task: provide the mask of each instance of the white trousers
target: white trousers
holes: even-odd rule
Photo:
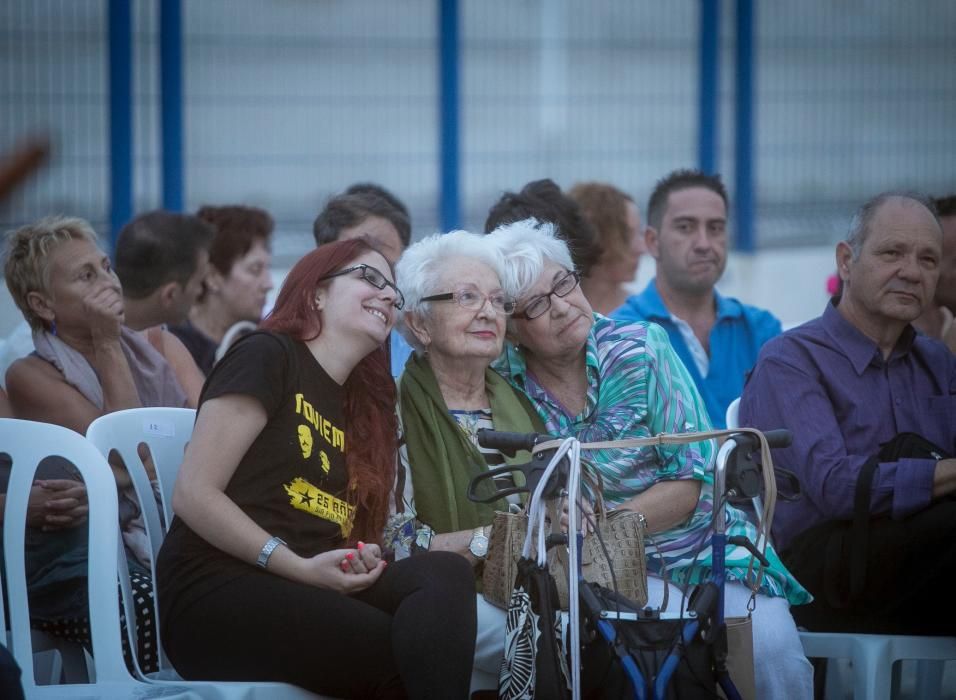
[[[477,594],[477,634],[471,690],[488,689],[497,689],[499,670],[503,656],[506,620],[506,611],[487,602],[481,594]]]

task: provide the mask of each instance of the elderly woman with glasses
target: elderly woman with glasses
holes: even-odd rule
[[[593,312],[580,287],[566,244],[555,238],[550,226],[530,219],[496,229],[489,237],[507,259],[502,286],[519,301],[509,328],[509,344],[495,368],[531,401],[551,434],[594,442],[710,429],[706,411],[691,379],[659,326],[643,323],[622,325]],[[665,585],[688,586],[700,582],[708,573],[713,561],[709,541],[713,509],[713,443],[709,441],[687,445],[594,451],[589,456],[603,478],[603,496],[609,507],[630,509],[644,514],[654,545],[647,559],[650,600],[659,600]],[[754,650],[757,698],[812,697],[812,670],[804,655],[788,605],[808,602],[810,595],[788,572],[770,546],[766,551],[771,564],[765,571],[753,615]],[[746,584],[750,556],[744,548],[727,547],[726,614],[746,615],[753,594]],[[727,534],[756,538],[755,528],[742,511],[728,505],[726,509]],[[671,591],[680,600],[681,590]]]
[[[459,231],[426,238],[407,249],[396,267],[396,277],[407,298],[399,328],[416,351],[407,362],[399,383],[399,404],[405,445],[401,450],[404,483],[392,527],[397,556],[424,550],[454,551],[467,559],[478,570],[487,552],[488,538],[495,508],[506,511],[509,503],[477,504],[466,497],[470,479],[508,461],[527,462],[527,453],[513,460],[477,444],[476,432],[481,428],[527,432],[542,428],[531,406],[488,366],[502,352],[507,318],[515,306],[500,284],[502,258],[483,236]],[[496,675],[503,651],[505,612],[490,605],[479,594],[476,670]]]

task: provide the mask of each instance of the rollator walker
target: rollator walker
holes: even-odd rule
[[[724,612],[725,558],[727,544],[744,547],[752,554],[750,573],[759,577],[769,563],[764,555],[777,494],[769,449],[789,446],[792,434],[786,430],[761,432],[750,427],[731,430],[581,444],[575,437],[560,439],[547,435],[478,430],[478,441],[483,447],[497,449],[512,456],[522,449],[532,453],[531,462],[493,469],[473,479],[468,492],[472,500],[486,502],[517,493],[528,493],[529,535],[539,514],[543,529],[543,503],[569,495],[568,535],[550,533],[543,547],[567,546],[569,566],[569,604],[568,647],[571,666],[571,698],[579,700],[582,690],[582,666],[581,619],[587,628],[589,650],[604,654],[617,668],[611,677],[617,679],[617,694],[605,697],[632,697],[639,700],[675,698],[715,697],[717,685],[729,700],[742,698],[726,666],[728,650]],[[714,516],[710,541],[713,563],[709,574],[687,598],[687,609],[673,614],[640,605],[611,590],[582,579],[580,555],[583,540],[575,510],[581,514],[581,452],[599,449],[641,447],[699,441],[727,437],[716,456],[714,479]],[[758,542],[752,542],[744,536],[726,536],[724,510],[728,499],[753,499],[758,517]],[[491,495],[478,496],[480,482],[507,473],[524,475],[524,485],[495,490]],[[655,653],[637,649],[642,639],[661,637],[665,640]],[[696,689],[686,687],[687,672],[678,670],[690,666],[690,677],[701,685]],[[772,467],[764,470],[752,457],[759,450],[762,464]],[[594,536],[600,536],[596,523]],[[685,685],[678,689],[676,679]],[[707,677],[700,678],[702,668]]]

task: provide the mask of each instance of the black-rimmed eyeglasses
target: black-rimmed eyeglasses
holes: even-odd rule
[[[437,294],[422,298],[421,302],[438,301],[454,301],[462,308],[476,311],[482,309],[489,301],[493,309],[498,313],[509,315],[513,313],[516,305],[514,301],[510,300],[502,293],[496,293],[485,295],[475,290],[466,290]]]
[[[361,271],[361,277],[374,287],[381,290],[389,286],[395,293],[395,298],[392,305],[400,311],[404,306],[405,302],[404,296],[397,286],[386,278],[383,273],[374,267],[366,264],[358,264],[324,276],[318,281],[322,281],[347,274],[356,271]]]
[[[555,283],[551,290],[545,294],[534,297],[527,303],[522,311],[514,313],[513,318],[532,320],[542,315],[551,308],[551,296],[565,297],[577,287],[580,281],[580,275],[575,271],[569,271],[559,279]]]

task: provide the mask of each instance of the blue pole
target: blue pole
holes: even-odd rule
[[[754,216],[754,142],[755,120],[754,93],[755,60],[754,43],[754,0],[737,0],[736,15],[736,34],[737,42],[736,53],[737,75],[735,98],[735,184],[737,250],[752,253],[755,249]]]
[[[133,216],[133,148],[132,125],[132,29],[131,8],[129,0],[110,0],[108,22],[109,49],[108,53],[109,95],[110,190],[110,236],[111,250],[115,248],[116,238],[121,227]]]
[[[160,0],[160,67],[162,150],[162,180],[163,208],[173,211],[182,211],[184,207],[183,69],[182,28],[182,0]]]
[[[698,153],[698,167],[702,171],[711,175],[718,170],[719,84],[719,70],[720,0],[700,0],[699,54]]]
[[[443,231],[457,230],[461,226],[460,203],[460,181],[459,177],[460,159],[459,132],[460,123],[459,100],[459,0],[439,0],[440,130],[440,224]]]

